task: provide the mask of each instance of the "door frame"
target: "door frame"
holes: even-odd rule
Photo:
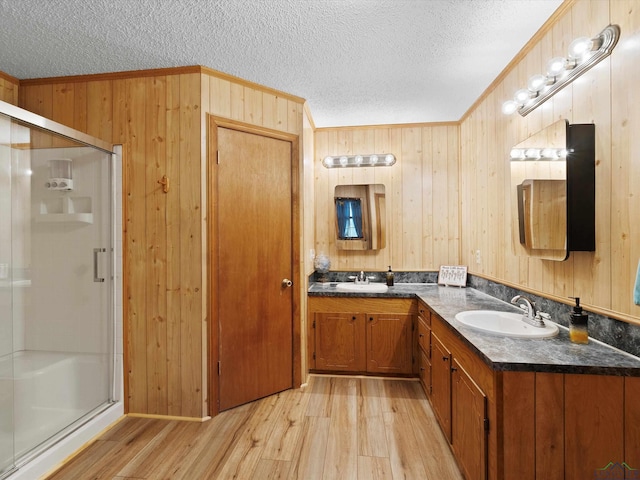
[[[219,413],[219,384],[218,380],[219,344],[219,325],[217,285],[213,274],[218,268],[218,256],[210,253],[218,250],[218,205],[217,172],[218,128],[224,128],[290,142],[291,146],[291,190],[292,208],[291,213],[292,241],[292,256],[291,260],[293,285],[292,300],[292,382],[294,386],[302,384],[301,357],[301,287],[302,283],[300,265],[301,233],[301,207],[302,202],[300,187],[301,157],[299,136],[289,133],[211,115],[207,115],[207,135],[205,140],[207,151],[207,165],[206,180],[207,202],[206,206],[207,230],[206,270],[207,286],[206,296],[208,315],[207,355],[208,412],[212,417]]]

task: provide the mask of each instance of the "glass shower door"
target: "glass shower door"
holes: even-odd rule
[[[11,139],[0,147],[10,145],[9,201],[5,201],[4,152],[0,154],[0,209],[0,229],[10,231],[9,247],[10,293],[8,306],[0,298],[1,327],[11,329],[12,346],[0,345],[10,362],[12,394],[5,400],[5,389],[1,387],[0,429],[5,427],[4,412],[11,411],[12,445],[7,447],[0,436],[0,462],[4,462],[10,447],[14,463],[18,467],[111,403],[113,399],[114,323],[113,296],[113,211],[112,156],[109,152],[22,122],[11,120]],[[1,463],[0,473],[12,465]],[[5,248],[0,244],[0,266]]]

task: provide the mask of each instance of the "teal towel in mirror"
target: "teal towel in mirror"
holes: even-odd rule
[[[634,290],[634,302],[636,305],[640,305],[640,260],[639,260]]]

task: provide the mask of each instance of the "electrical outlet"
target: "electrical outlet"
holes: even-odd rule
[[[476,250],[475,254],[475,258],[476,264],[481,264],[481,252],[480,250]]]

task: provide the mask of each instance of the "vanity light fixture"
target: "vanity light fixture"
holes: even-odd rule
[[[390,166],[396,163],[396,157],[392,154],[381,154],[359,155],[361,154],[350,156],[345,155],[331,156],[327,156],[322,160],[322,164],[327,168],[350,167],[367,167]]]
[[[510,155],[511,160],[534,161],[540,160],[544,161],[565,160],[569,152],[567,149],[553,148],[526,148],[528,149],[520,148],[515,148],[511,150]]]
[[[575,79],[605,58],[610,55],[618,40],[620,33],[619,25],[609,25],[594,38],[582,37],[577,38],[570,44],[567,57],[554,57],[547,64],[546,75],[540,74],[533,75],[528,81],[527,87],[516,91],[514,98],[503,103],[502,112],[509,115],[517,111],[521,116],[525,116]]]

